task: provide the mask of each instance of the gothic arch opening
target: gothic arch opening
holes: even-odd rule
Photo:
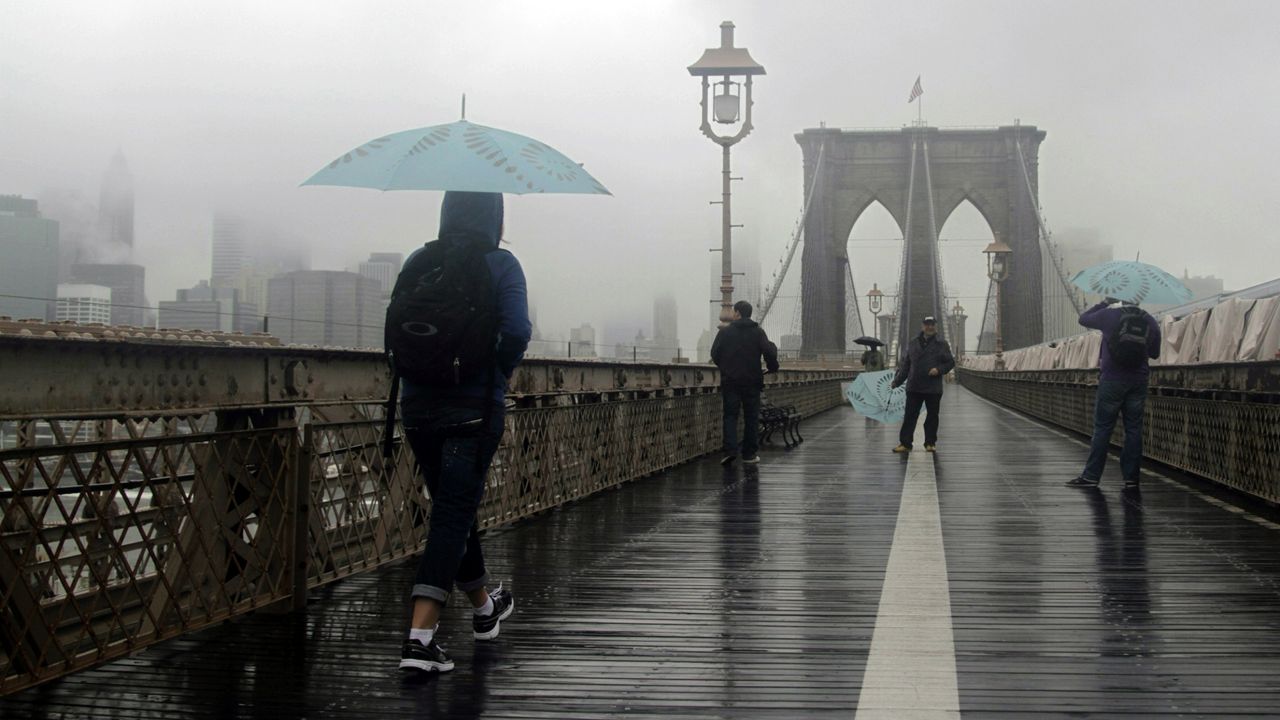
[[[961,201],[944,221],[939,233],[939,258],[946,294],[944,306],[949,314],[958,302],[967,314],[963,347],[970,352],[976,350],[989,283],[983,249],[994,240],[994,233],[987,219],[969,199]],[[955,349],[961,347],[956,338],[948,338]]]
[[[872,200],[861,212],[854,223],[845,244],[862,319],[862,325],[866,334],[879,337],[881,333],[874,323],[874,317],[867,305],[866,296],[875,284],[886,295],[882,315],[893,312],[902,259],[903,243],[901,229],[897,221],[885,206],[878,200]]]

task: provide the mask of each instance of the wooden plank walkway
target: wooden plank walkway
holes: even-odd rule
[[[487,536],[490,570],[514,589],[518,608],[497,641],[482,645],[471,640],[467,607],[450,606],[440,636],[458,667],[445,677],[405,681],[396,669],[412,562],[353,578],[314,593],[305,615],[252,617],[170,642],[129,658],[0,700],[0,717],[99,718],[241,717],[246,718],[574,718],[649,715],[677,718],[779,718],[854,717],[878,619],[894,616],[880,599],[896,529],[908,461],[890,453],[897,429],[866,421],[846,408],[824,414],[805,423],[807,442],[794,452],[766,451],[759,467],[722,470],[713,458],[629,485]],[[1114,459],[1099,492],[1061,487],[1083,463],[1081,443],[948,386],[939,454],[926,457],[936,489],[950,605],[960,717],[1278,717],[1280,701],[1280,525],[1219,506],[1171,478],[1148,477],[1140,494],[1121,494]],[[875,717],[956,717],[923,707],[901,708]]]

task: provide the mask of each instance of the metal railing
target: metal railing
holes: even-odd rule
[[[194,356],[181,344],[76,345],[59,351],[57,340],[0,342],[10,376],[39,377],[30,363],[48,359],[47,375],[69,377],[65,395],[18,388],[0,400],[0,611],[0,695],[140,650],[156,642],[256,610],[282,611],[303,606],[309,589],[416,554],[422,547],[431,508],[409,452],[400,441],[391,460],[382,458],[381,392],[385,392],[385,365],[380,354],[272,348]],[[505,434],[488,478],[479,521],[490,529],[710,453],[720,445],[718,376],[711,366],[540,361],[523,364],[512,384],[518,406],[507,414]],[[838,405],[847,371],[787,370],[771,378],[766,395],[807,415]],[[214,393],[231,397],[224,407],[211,402]]]
[[[1153,367],[1144,417],[1144,456],[1272,503],[1280,503],[1280,362]],[[1087,370],[989,372],[960,369],[957,374],[963,386],[1001,405],[1082,434],[1092,435],[1097,371]],[[1112,444],[1121,445],[1123,429],[1118,422]]]

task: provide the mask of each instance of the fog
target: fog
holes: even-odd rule
[[[135,261],[147,266],[147,294],[153,303],[209,277],[212,213],[221,208],[255,220],[276,236],[308,247],[313,269],[348,269],[374,252],[407,252],[434,236],[441,194],[298,186],[336,155],[381,134],[458,120],[460,95],[468,96],[468,119],[539,138],[582,164],[614,193],[608,196],[521,196],[507,198],[507,238],[526,271],[541,333],[562,338],[583,321],[626,338],[650,329],[654,296],[671,291],[678,300],[681,343],[691,350],[709,318],[711,248],[719,245],[719,148],[699,134],[699,85],[684,69],[719,40],[718,23],[733,19],[737,38],[769,72],[755,82],[755,132],[734,148],[734,219],[757,245],[766,281],[785,245],[802,206],[801,155],[793,135],[807,127],[900,127],[917,117],[906,96],[921,74],[925,121],[940,127],[1034,124],[1048,132],[1040,154],[1040,199],[1050,226],[1097,228],[1121,258],[1135,254],[1172,272],[1221,276],[1230,290],[1278,277],[1274,229],[1280,222],[1275,112],[1280,104],[1280,5],[1269,2],[683,2],[648,0],[641,2],[389,2],[9,3],[0,32],[0,193],[35,197],[68,237],[89,233],[101,178],[117,148],[127,157],[135,188]],[[978,240],[991,234],[976,212],[965,205],[942,231],[948,293],[969,307],[974,335],[986,286]],[[854,242],[850,247],[859,292],[896,283],[900,247],[886,242]],[[887,214],[875,207],[852,231],[855,241],[896,236]]]

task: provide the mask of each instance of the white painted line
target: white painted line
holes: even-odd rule
[[[960,716],[949,588],[932,454],[923,451],[921,432],[917,431],[915,449],[909,457],[898,517],[855,717],[861,720],[931,718],[958,720]]]

